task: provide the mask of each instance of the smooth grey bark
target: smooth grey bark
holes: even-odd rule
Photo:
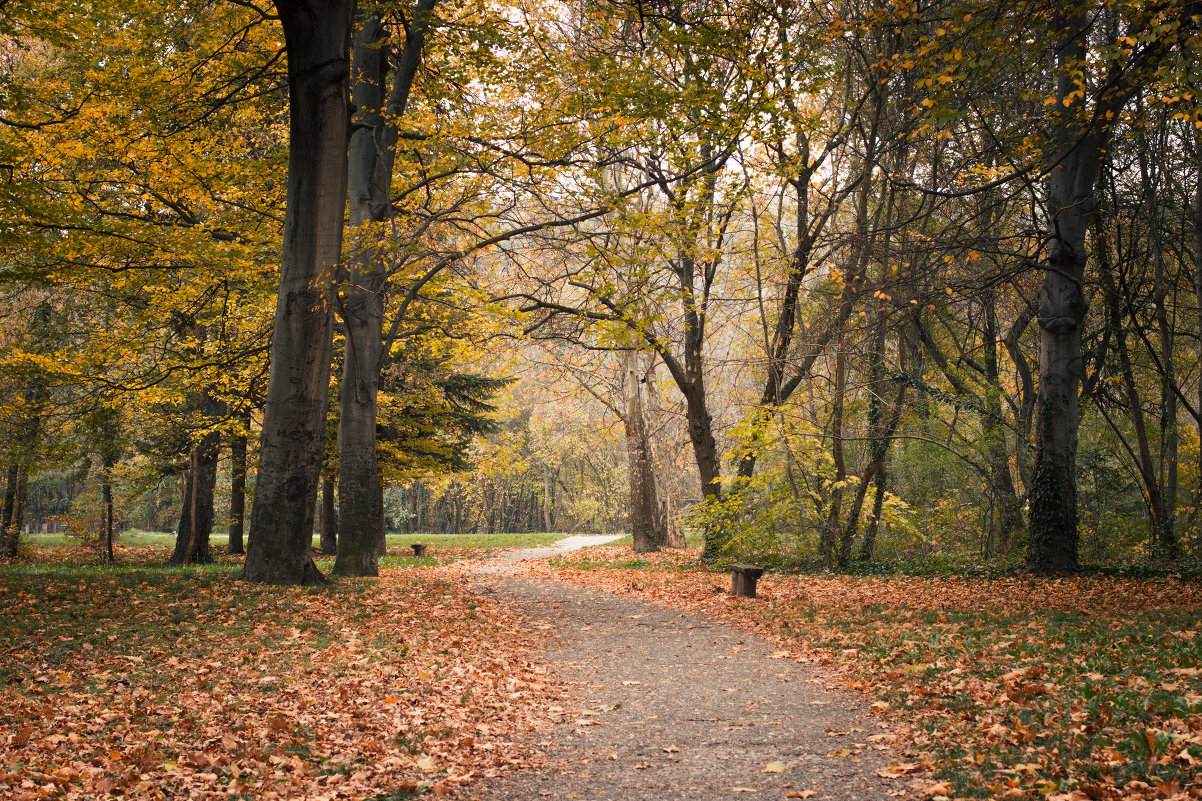
[[[248,581],[283,584],[312,584],[326,581],[312,560],[313,517],[323,456],[331,362],[331,274],[340,260],[347,193],[347,144],[349,125],[347,86],[353,0],[276,0],[288,51],[290,142],[281,277],[273,329],[269,384],[263,420],[257,485],[252,510],[247,559],[240,577]]]
[[[377,228],[391,217],[391,186],[397,141],[396,122],[404,113],[420,60],[430,16],[436,0],[419,0],[413,10],[402,53],[392,74],[393,84],[386,96],[389,66],[387,34],[377,9],[364,9],[355,26],[352,59],[352,100],[356,108],[355,129],[349,144],[349,217],[351,230],[359,236],[349,255],[347,282],[340,295],[339,311],[344,323],[347,343],[340,388],[341,413],[338,427],[340,540],[333,574],[347,576],[378,576],[378,558],[384,551],[384,521],[376,442],[378,390],[383,359],[383,317],[387,272],[376,242],[381,234]]]

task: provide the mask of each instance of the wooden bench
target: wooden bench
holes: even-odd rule
[[[764,568],[747,564],[731,564],[726,567],[732,574],[732,583],[731,594],[736,596],[756,598],[756,583],[764,572]]]
[[[413,550],[413,555],[416,557],[422,557],[426,555],[426,544],[420,543],[414,543],[410,545]]]

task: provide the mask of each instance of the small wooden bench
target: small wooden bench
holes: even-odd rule
[[[731,564],[726,567],[732,574],[732,582],[731,595],[752,598],[756,598],[756,583],[764,572],[764,568],[747,564]]]
[[[422,557],[426,555],[426,544],[420,543],[414,543],[410,545],[413,550],[413,555],[416,557]]]

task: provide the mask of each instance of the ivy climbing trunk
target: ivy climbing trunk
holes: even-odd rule
[[[1095,187],[1110,128],[1094,121],[1116,118],[1123,102],[1119,95],[1100,98],[1091,115],[1078,95],[1079,72],[1086,67],[1088,20],[1082,3],[1056,14],[1057,48],[1057,102],[1052,113],[1053,167],[1047,181],[1048,252],[1044,265],[1044,281],[1039,301],[1040,371],[1036,416],[1036,455],[1030,491],[1030,541],[1027,564],[1034,573],[1074,572],[1078,565],[1078,526],[1076,463],[1079,421],[1078,394],[1083,373],[1082,330],[1088,305],[1083,291],[1087,261],[1086,236],[1095,203]]]
[[[280,285],[273,328],[269,383],[263,418],[257,486],[252,509],[247,558],[241,577],[248,581],[283,584],[312,584],[326,581],[311,559],[313,520],[323,454],[331,361],[331,310],[329,292],[331,273],[340,259],[347,186],[347,169],[349,44],[354,0],[276,0],[288,52],[290,143]]]

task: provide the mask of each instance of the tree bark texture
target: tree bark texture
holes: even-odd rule
[[[213,562],[210,546],[210,537],[215,516],[214,504],[219,448],[221,437],[219,432],[212,431],[205,434],[194,447],[190,469],[185,484],[185,492],[175,546],[170,561],[175,564],[207,564]]]
[[[6,484],[2,513],[0,520],[0,552],[4,556],[11,558],[17,555],[19,539],[19,534],[13,530],[13,517],[20,471],[20,462],[14,461],[7,467]]]
[[[1087,18],[1080,6],[1058,18],[1057,93],[1053,124],[1054,167],[1047,181],[1048,246],[1038,317],[1040,336],[1040,375],[1036,414],[1036,455],[1030,491],[1030,542],[1027,565],[1035,573],[1074,572],[1078,564],[1078,519],[1076,465],[1079,422],[1078,393],[1083,374],[1082,331],[1088,304],[1083,293],[1087,260],[1086,235],[1095,202],[1094,193],[1107,129],[1094,127],[1080,115],[1081,100],[1074,104],[1071,96],[1077,89],[1073,71],[1086,63]]]
[[[376,446],[376,427],[379,379],[383,361],[383,314],[387,274],[377,242],[384,233],[378,227],[391,217],[391,187],[396,144],[396,119],[403,114],[420,59],[429,17],[436,0],[419,0],[415,7],[390,92],[385,93],[389,72],[387,33],[376,9],[365,9],[356,23],[353,42],[351,92],[356,110],[356,130],[349,142],[349,223],[358,240],[348,258],[348,277],[340,298],[339,310],[344,322],[347,343],[340,392],[341,413],[338,430],[340,543],[333,573],[345,576],[378,576],[378,558],[385,550],[383,507]]]
[[[846,355],[844,349],[843,337],[840,335],[837,346],[835,368],[835,395],[833,406],[831,426],[832,432],[832,450],[835,472],[827,520],[820,537],[820,551],[826,568],[834,567],[837,555],[838,525],[842,503],[843,487],[847,474],[843,442],[844,402],[846,392],[847,374]]]
[[[334,475],[327,474],[322,478],[322,503],[320,517],[320,528],[319,537],[321,553],[326,556],[336,555],[338,551],[338,513],[336,495],[336,479]]]
[[[241,577],[254,583],[315,584],[325,580],[311,559],[313,519],[323,457],[331,360],[330,275],[340,260],[347,187],[347,141],[349,128],[347,86],[353,0],[276,0],[287,44],[290,109],[290,150],[280,286],[273,328],[270,376],[263,420],[257,485],[252,509],[247,558]]]
[[[245,554],[244,537],[245,496],[247,469],[247,455],[248,441],[245,433],[239,432],[230,441],[231,482],[230,499],[230,517],[227,553],[232,554]]]
[[[549,466],[544,462],[542,466],[543,487],[542,512],[544,531],[549,533],[553,531],[552,522],[552,504],[554,488],[554,484]]]
[[[630,507],[629,516],[634,552],[646,553],[658,551],[663,542],[663,528],[659,521],[660,512],[655,483],[652,454],[643,410],[638,351],[629,350],[624,353],[625,428],[630,492]]]
[[[680,524],[682,512],[682,494],[679,471],[675,460],[674,445],[665,429],[665,421],[661,412],[662,406],[655,377],[655,361],[648,370],[645,386],[647,390],[646,419],[651,429],[650,441],[660,480],[662,516],[664,528],[664,546],[671,548],[682,548],[687,546]]]

